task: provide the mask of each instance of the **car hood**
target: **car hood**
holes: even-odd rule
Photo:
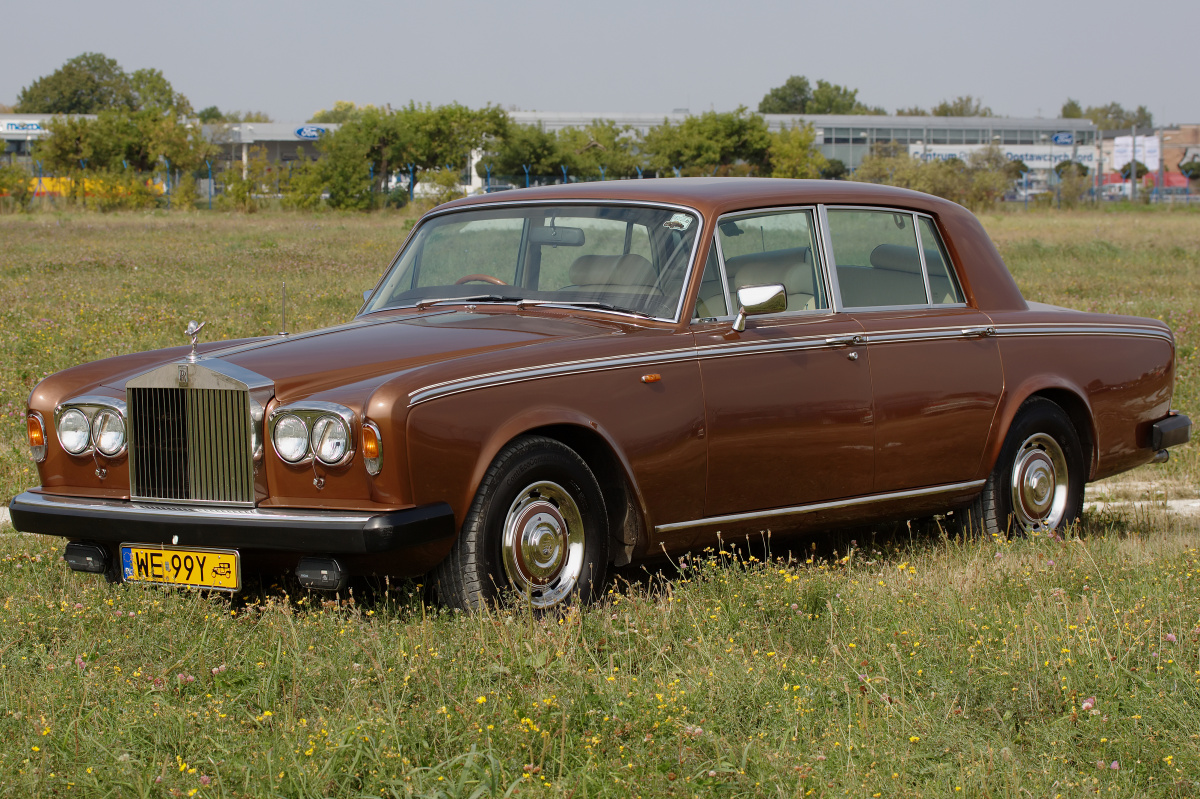
[[[614,332],[616,327],[595,321],[508,312],[470,312],[439,310],[417,314],[388,314],[365,317],[337,327],[205,349],[202,360],[215,359],[244,368],[274,381],[276,395],[282,402],[336,387],[386,378],[406,370],[483,353],[520,348],[556,340],[585,338]]]

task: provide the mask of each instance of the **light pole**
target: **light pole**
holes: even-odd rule
[[[1048,149],[1046,178],[1046,188],[1049,189],[1051,180],[1052,161],[1053,163],[1052,151]],[[1043,144],[1048,146],[1049,138],[1048,134],[1044,133],[1039,135]]]
[[[243,164],[242,177],[244,181],[248,178],[248,150],[249,144],[253,139],[254,129],[252,125],[239,126],[239,138],[242,144],[242,158]],[[248,142],[245,132],[249,132],[250,138]]]

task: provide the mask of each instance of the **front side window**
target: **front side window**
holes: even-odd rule
[[[516,205],[509,207],[457,211],[428,219],[413,235],[364,309],[365,313],[437,300],[516,301],[587,305],[666,319],[676,317],[701,221],[691,212],[663,208],[593,205]]]
[[[728,282],[728,295],[734,299],[739,288],[752,285],[783,284],[787,294],[787,312],[829,308],[817,267],[817,249],[813,212],[807,209],[722,219],[718,225],[718,236]]]
[[[847,308],[889,306],[924,305],[929,303],[912,213],[868,210],[832,209],[828,211],[829,233],[842,303]]]
[[[693,314],[693,319],[710,319],[724,316],[729,313],[725,297],[725,291],[721,276],[715,242],[710,245],[704,268],[697,304]]]

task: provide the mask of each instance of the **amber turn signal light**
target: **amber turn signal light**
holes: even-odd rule
[[[652,373],[641,376],[641,381],[644,383],[655,383],[661,381],[661,375],[657,373]]]
[[[27,436],[32,456],[39,463],[45,460],[47,450],[44,423],[39,413],[32,412],[27,415]]]
[[[377,431],[371,426],[364,425],[362,429],[362,444],[363,456],[367,459],[377,459],[380,455],[380,444]]]
[[[36,416],[30,415],[27,419],[28,442],[31,447],[40,447],[45,445],[45,435],[40,421]]]

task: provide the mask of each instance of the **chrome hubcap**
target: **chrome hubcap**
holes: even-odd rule
[[[1012,507],[1015,520],[1024,531],[1052,530],[1062,522],[1066,509],[1068,493],[1068,471],[1063,450],[1053,437],[1044,433],[1037,433],[1026,439],[1018,450],[1011,476]]]
[[[512,503],[505,518],[502,541],[502,556],[505,572],[513,588],[519,593],[528,597],[533,607],[548,607],[563,601],[577,584],[582,571],[584,542],[583,522],[578,506],[568,492],[556,483],[541,480],[525,488]]]

